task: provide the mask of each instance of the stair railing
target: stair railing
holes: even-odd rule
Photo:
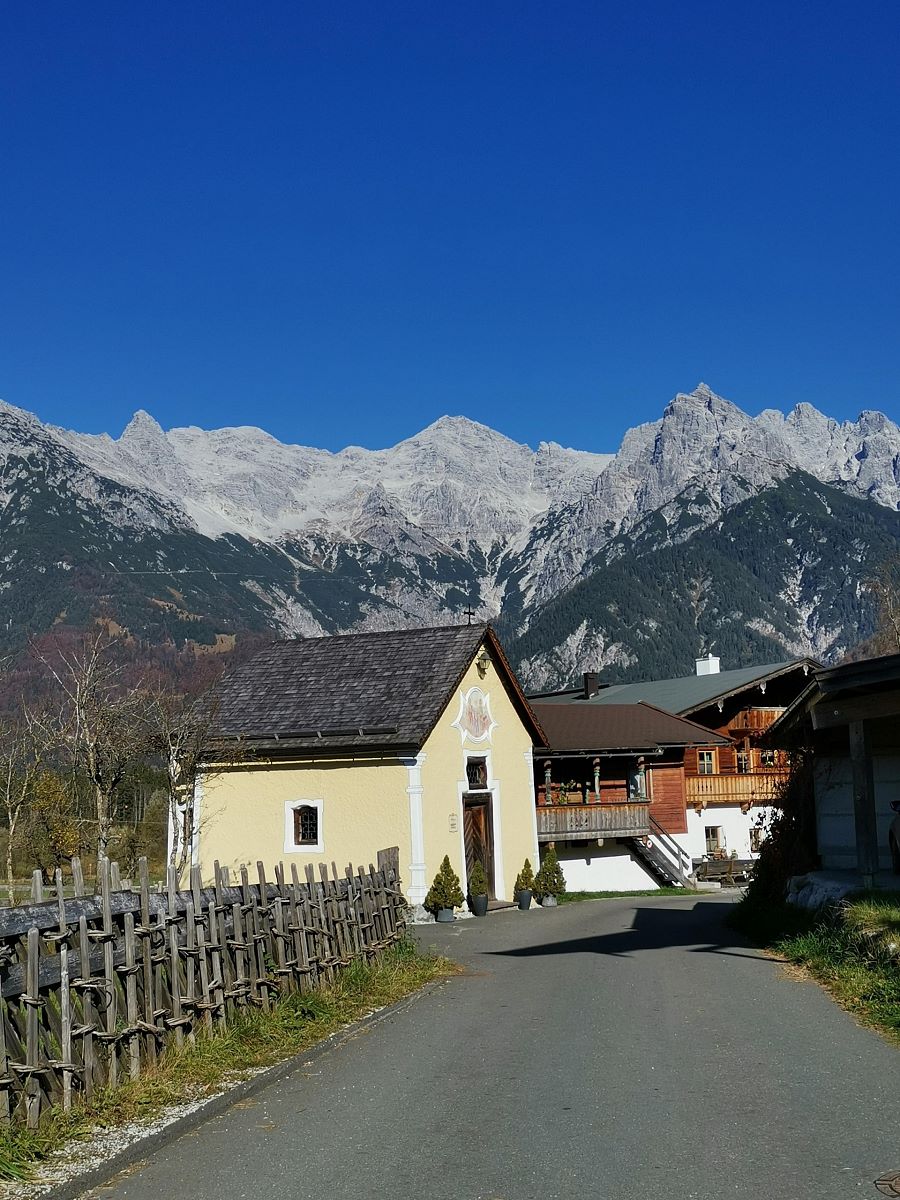
[[[684,886],[693,888],[694,884],[691,878],[693,871],[693,863],[691,857],[677,841],[665,830],[659,824],[652,815],[648,814],[650,831],[651,843],[666,859],[671,865],[674,872]]]

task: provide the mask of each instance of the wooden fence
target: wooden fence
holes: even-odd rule
[[[303,883],[294,864],[287,879],[280,863],[272,881],[258,862],[256,883],[242,870],[238,887],[216,863],[213,887],[203,888],[198,869],[192,871],[190,891],[179,891],[171,870],[166,891],[151,889],[146,860],[141,860],[138,888],[119,891],[116,864],[102,863],[97,895],[86,895],[77,859],[69,887],[58,870],[53,899],[0,910],[0,1123],[21,1122],[36,1128],[43,1110],[56,1102],[68,1109],[75,1098],[138,1076],[168,1048],[227,1027],[230,1018],[253,1005],[267,1010],[279,995],[329,984],[350,962],[373,959],[404,934],[406,908],[399,886],[396,852],[379,852],[379,866],[344,870],[306,867]]]

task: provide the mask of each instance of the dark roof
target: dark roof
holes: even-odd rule
[[[808,686],[766,731],[764,741],[767,745],[784,747],[801,740],[812,709],[823,704],[855,696],[894,690],[900,687],[900,653],[845,663],[837,666],[817,669]]]
[[[815,677],[816,681],[823,695],[827,696],[843,692],[876,690],[886,687],[896,687],[900,681],[900,654],[893,654],[847,663],[833,667],[817,670]]]
[[[543,734],[490,626],[476,624],[288,640],[272,643],[223,682],[217,722],[219,737],[245,739],[259,747],[303,748],[313,752],[357,748],[418,749],[424,743],[483,643],[487,644],[505,684],[537,744],[544,744]]]
[[[595,705],[612,705],[650,702],[671,713],[688,714],[699,710],[721,699],[725,699],[754,685],[800,668],[814,669],[819,665],[810,659],[797,659],[766,665],[726,671],[708,675],[694,675],[672,679],[644,681],[630,684],[614,684],[603,688],[594,696],[577,701],[572,691],[555,696],[540,697],[540,703],[579,703]]]
[[[618,751],[653,752],[660,748],[696,745],[729,745],[729,740],[701,726],[643,702],[635,704],[613,704],[600,706],[581,703],[560,704],[535,701],[533,707],[553,751],[582,751],[589,752]]]

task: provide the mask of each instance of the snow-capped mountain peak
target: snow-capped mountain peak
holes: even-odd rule
[[[134,570],[154,611],[183,622],[204,622],[211,588],[229,612],[252,613],[257,626],[295,633],[381,626],[390,622],[441,620],[473,603],[481,617],[513,612],[525,630],[536,613],[605,561],[651,536],[652,545],[681,546],[703,530],[715,531],[734,507],[785,485],[784,495],[807,495],[791,478],[802,472],[827,488],[808,503],[828,508],[828,486],[893,510],[900,508],[900,428],[881,413],[865,409],[855,422],[835,422],[804,401],[786,415],[769,407],[753,417],[703,383],[670,399],[659,420],[627,430],[616,454],[569,448],[547,439],[533,448],[468,417],[446,415],[393,446],[375,450],[351,445],[337,452],[282,442],[255,426],[209,430],[188,426],[164,430],[151,414],[139,409],[119,437],[61,430],[8,403],[0,402],[0,516],[6,539],[26,531],[38,501],[47,507],[40,537],[59,528],[79,549],[21,549],[41,566],[47,553],[87,564],[82,597],[113,595]],[[0,560],[0,589],[11,587],[17,551]],[[797,584],[795,608],[812,621],[813,603]],[[834,631],[821,630],[795,645],[832,645]],[[808,546],[790,570],[808,571],[817,551]],[[592,647],[608,661],[593,635],[577,636],[571,647]],[[44,612],[44,594],[37,585],[32,607]],[[182,586],[185,571],[195,583],[192,601]]]

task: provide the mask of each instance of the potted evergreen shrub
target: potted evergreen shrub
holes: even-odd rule
[[[479,860],[474,865],[468,881],[469,903],[471,910],[476,917],[482,917],[486,915],[488,903],[488,880],[483,865]]]
[[[536,876],[534,890],[539,899],[542,906],[547,907],[556,906],[559,896],[565,893],[566,887],[565,880],[562,869],[559,864],[555,849],[551,846],[547,852]]]
[[[531,905],[535,884],[534,875],[530,860],[526,859],[522,868],[515,881],[514,893],[520,911],[527,911]]]
[[[459,877],[452,868],[448,855],[445,855],[424,902],[424,907],[433,914],[438,922],[449,922],[454,920],[454,908],[462,905],[464,901]]]

